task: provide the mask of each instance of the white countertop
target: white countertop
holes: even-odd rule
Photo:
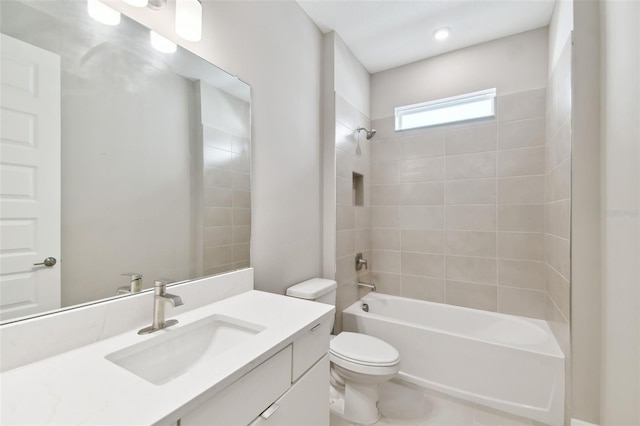
[[[138,425],[167,424],[177,420],[204,400],[211,397],[291,343],[319,320],[333,315],[333,306],[252,290],[173,317],[171,308],[167,308],[167,318],[177,318],[179,323],[167,329],[143,336],[137,334],[137,329],[49,358],[4,372],[0,376],[1,407],[0,423],[4,425]],[[242,343],[217,356],[215,366],[198,364],[182,375],[163,385],[154,385],[104,358],[115,351],[157,336],[161,333],[170,333],[211,314],[220,314],[265,326],[264,330]]]

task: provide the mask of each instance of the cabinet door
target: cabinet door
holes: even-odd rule
[[[329,426],[329,358],[326,354],[282,396],[255,420],[250,426]]]

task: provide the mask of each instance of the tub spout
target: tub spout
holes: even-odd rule
[[[367,288],[373,291],[377,290],[376,289],[376,287],[374,283],[357,282],[357,286],[360,287]]]

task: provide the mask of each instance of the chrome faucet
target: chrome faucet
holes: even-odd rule
[[[123,276],[127,276],[130,280],[130,284],[127,286],[118,287],[117,292],[116,290],[116,295],[135,293],[142,291],[142,274],[136,273],[127,273],[125,274],[120,274]]]
[[[165,304],[170,303],[173,307],[177,307],[183,305],[183,299],[179,296],[166,293],[166,286],[173,281],[169,280],[156,280],[154,284],[154,303],[153,320],[152,325],[144,328],[138,331],[138,334],[148,334],[174,325],[179,322],[175,319],[165,320]]]
[[[360,271],[364,265],[365,269],[368,269],[368,264],[367,260],[363,258],[363,254],[361,253],[357,253],[355,259],[355,267],[356,271]]]

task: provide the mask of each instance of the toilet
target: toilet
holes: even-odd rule
[[[400,365],[399,352],[391,345],[380,339],[363,334],[350,332],[342,332],[331,338],[329,354],[331,369],[331,384],[340,392],[344,391],[344,407],[343,418],[348,422],[367,425],[376,423],[381,417],[378,409],[379,389],[381,384],[391,379],[398,373]],[[314,278],[287,288],[286,295],[288,296],[330,304],[335,306],[337,282],[328,279]]]

